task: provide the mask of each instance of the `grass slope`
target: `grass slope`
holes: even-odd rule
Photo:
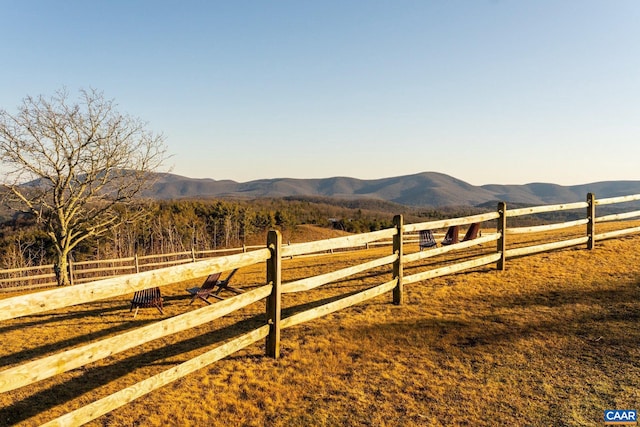
[[[487,426],[499,425],[556,426],[600,426],[604,408],[638,408],[640,391],[640,236],[599,242],[594,252],[576,248],[511,260],[503,273],[489,267],[406,286],[406,304],[393,306],[389,294],[282,332],[282,359],[274,360],[263,357],[264,345],[255,345],[137,400],[89,424],[97,426],[181,426],[185,425],[240,426]],[[0,395],[0,424],[36,425],[174,366],[260,324],[263,304],[188,332],[154,342],[28,387]],[[2,323],[0,359],[5,367],[152,322],[162,317],[153,309],[142,310],[134,320],[129,312],[126,298],[89,304]],[[385,269],[381,276],[365,274],[303,294],[287,294],[283,300],[286,315],[387,280],[391,274]],[[333,270],[390,252],[388,247],[331,256],[287,260],[283,269],[285,281]],[[165,318],[198,308],[198,302],[190,306],[184,288],[194,283],[184,283],[166,288]],[[239,270],[233,283],[247,288],[264,281],[262,268]],[[406,267],[405,276],[425,268],[425,264]],[[486,245],[477,252],[493,250]],[[418,249],[408,244],[407,251]]]

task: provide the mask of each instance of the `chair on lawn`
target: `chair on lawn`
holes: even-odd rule
[[[454,244],[459,242],[459,226],[455,225],[456,226],[450,226],[447,231],[445,237],[442,242],[442,245],[449,245]]]
[[[201,286],[188,289],[186,290],[193,296],[189,304],[192,304],[196,298],[200,298],[208,304],[212,304],[208,300],[209,297],[213,297],[221,300],[225,299],[219,295],[221,291],[226,290],[234,292],[238,294],[243,292],[242,290],[229,286],[229,282],[238,269],[234,269],[224,280],[220,280],[222,273],[219,272],[209,275]]]
[[[466,233],[462,240],[463,242],[466,241],[472,240],[478,237],[479,232],[480,228],[480,223],[472,223]]]
[[[138,312],[139,308],[147,308],[154,307],[158,309],[161,314],[163,314],[163,300],[159,286],[158,287],[151,288],[140,290],[135,292],[131,302],[130,312],[135,308],[134,319]]]
[[[421,250],[437,246],[437,243],[434,237],[432,230],[420,230],[419,235],[419,246],[420,252]]]

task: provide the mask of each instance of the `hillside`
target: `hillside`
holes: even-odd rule
[[[594,192],[598,198],[610,197],[640,193],[640,181],[608,181],[569,186],[565,186],[549,183],[533,183],[521,185],[503,185],[495,184],[476,186],[442,173],[432,172],[424,172],[418,174],[369,180],[344,177],[336,177],[321,179],[296,179],[288,178],[264,179],[240,183],[229,180],[196,179],[170,174],[161,175],[151,191],[147,192],[145,196],[158,199],[204,198],[211,197],[252,199],[257,198],[276,198],[301,196],[310,197],[327,197],[351,200],[360,199],[370,199],[386,201],[408,206],[422,207],[475,206],[497,201],[533,205],[565,203],[585,200],[587,192]]]
[[[602,425],[602,413],[607,408],[634,408],[640,400],[640,328],[640,291],[637,266],[640,259],[640,240],[637,235],[598,242],[593,251],[578,247],[509,260],[505,272],[490,266],[404,285],[406,301],[395,306],[389,293],[283,330],[280,360],[265,357],[264,340],[187,375],[86,424],[90,426],[179,425],[299,427],[322,426],[593,426]],[[227,345],[239,336],[264,325],[264,305],[262,301],[189,330],[177,332],[122,352],[104,353],[104,359],[88,360],[84,366],[0,395],[0,425],[38,425],[123,390],[128,397],[150,378],[155,384],[179,366]],[[153,308],[141,310],[134,320],[128,294],[5,321],[0,356],[8,369],[28,361],[39,362],[64,350],[72,350],[126,333],[139,334],[141,329],[184,315],[207,313],[206,303],[191,301],[185,289],[202,284],[202,277],[161,287],[165,302],[163,315]],[[392,275],[390,265],[320,286],[306,292],[287,293],[282,297],[283,320],[388,281]],[[312,257],[297,257],[282,261],[283,281],[288,282],[316,276],[391,254],[390,246]],[[485,245],[403,266],[404,277],[496,248]],[[265,265],[257,264],[239,269],[232,283],[248,293],[265,284]],[[520,238],[529,242],[531,236],[515,235],[510,244]],[[417,245],[407,245],[407,251],[417,251]],[[27,371],[36,376],[37,365]]]

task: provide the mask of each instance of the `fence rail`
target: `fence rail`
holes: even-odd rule
[[[596,241],[640,232],[640,227],[632,227],[596,234],[596,223],[640,216],[637,211],[596,218],[595,209],[598,204],[623,203],[640,199],[640,195],[604,199],[599,203],[590,193],[586,202],[544,206],[510,210],[501,201],[496,212],[466,217],[404,225],[401,216],[395,216],[393,228],[363,234],[284,246],[279,232],[270,230],[266,244],[252,251],[201,260],[192,260],[188,263],[98,280],[71,286],[0,299],[0,321],[16,318],[123,295],[151,287],[160,287],[187,280],[203,277],[211,273],[264,264],[266,271],[266,284],[216,303],[107,338],[65,350],[0,371],[0,392],[8,392],[83,366],[152,341],[207,323],[255,303],[266,300],[265,320],[262,325],[198,356],[53,420],[44,425],[58,426],[81,425],[248,346],[266,337],[265,353],[273,358],[279,356],[281,330],[391,292],[393,303],[400,305],[403,301],[404,285],[410,284],[495,263],[498,270],[504,269],[506,260],[510,258],[587,244],[587,249],[593,249]],[[391,254],[348,267],[282,284],[282,259],[377,243],[390,240],[392,245]],[[323,285],[384,266],[391,266],[392,278],[369,288],[283,318],[282,294],[309,291]],[[403,254],[410,233],[497,219],[496,231],[469,241],[413,253]],[[586,208],[586,219],[534,227],[508,228],[508,218],[545,212]],[[508,247],[508,235],[554,231],[586,224],[586,235],[574,238],[521,247]],[[404,266],[425,268],[415,263],[429,257],[460,251],[461,257],[447,264],[404,276]],[[495,250],[476,256],[467,249],[496,241]],[[373,272],[375,278],[383,273]]]
[[[211,250],[195,250],[163,254],[148,255],[109,259],[84,261],[77,261],[69,260],[70,277],[72,284],[85,283],[108,277],[114,277],[156,269],[163,267],[174,266],[199,261],[230,254],[241,253],[257,249],[264,248],[264,246],[253,245],[234,248]],[[56,286],[54,264],[8,269],[0,270],[0,292],[35,289]],[[40,274],[30,274],[35,271]]]

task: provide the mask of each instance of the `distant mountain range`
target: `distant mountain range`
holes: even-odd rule
[[[425,172],[417,174],[370,180],[342,177],[337,177],[318,179],[299,179],[285,178],[257,180],[241,183],[230,180],[196,179],[170,174],[162,174],[151,190],[144,196],[159,199],[204,198],[218,197],[223,198],[278,198],[295,196],[326,197],[346,199],[377,199],[415,207],[480,206],[499,201],[528,205],[567,203],[586,200],[587,193],[592,192],[599,198],[620,196],[640,193],[640,181],[609,181],[569,186],[546,183],[533,183],[521,185],[491,185],[475,186],[445,174],[434,172]]]

